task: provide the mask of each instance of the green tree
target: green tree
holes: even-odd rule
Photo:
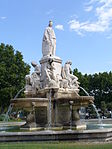
[[[107,103],[107,109],[110,111],[112,111],[112,102],[108,102],[110,103]]]
[[[13,47],[10,45],[6,45],[2,43],[1,42],[0,49],[0,102],[1,112],[3,112],[5,108],[7,108],[10,102],[10,99],[14,97],[15,95],[20,89],[24,87],[25,83],[25,75],[29,73],[30,67],[30,66],[23,61],[23,57],[20,51],[15,51]]]
[[[106,106],[107,108],[105,101],[101,101],[101,109],[104,113],[106,110]]]
[[[109,102],[110,104],[112,101],[112,74],[111,70],[108,74],[108,72],[99,73],[91,74],[87,75],[89,74],[82,74],[82,73],[77,70],[79,69],[74,69],[73,74],[77,76],[79,80],[80,84],[80,86],[82,86],[89,94],[90,95],[95,97],[95,101],[94,101],[97,106],[97,107],[101,108],[102,106],[102,101],[106,102],[105,103],[105,107],[107,104],[110,108],[110,106]],[[80,95],[85,95],[84,92],[83,93],[81,90]]]

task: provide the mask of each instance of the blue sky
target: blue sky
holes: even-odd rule
[[[57,1],[49,0],[0,0],[0,43],[2,42],[6,44],[11,44],[17,50],[21,51],[24,57],[25,62],[29,63],[33,60],[38,62],[41,59],[42,55],[41,49],[42,45],[42,40],[44,29],[47,27],[49,19],[53,21],[53,27],[55,31],[57,42],[56,55],[60,57],[63,61],[63,65],[67,60],[72,60],[72,68],[76,68],[83,73],[91,73],[107,71],[112,71],[112,0],[55,0]]]

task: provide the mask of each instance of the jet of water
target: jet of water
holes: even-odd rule
[[[100,114],[99,114],[97,109],[95,105],[93,104],[91,104],[93,107],[96,113],[98,118],[98,121],[101,125],[102,123],[102,121],[100,117]],[[82,87],[78,87],[83,90],[88,97],[89,95],[89,93]]]
[[[14,105],[10,104],[7,111],[5,115],[5,117],[3,121],[8,121],[10,119],[9,116],[11,113],[13,106]],[[25,88],[25,87],[20,90],[19,91],[15,96],[14,99],[15,100],[18,96]]]
[[[99,124],[102,124],[102,119],[101,121],[100,114],[98,112],[98,111],[95,105],[93,104],[91,104],[93,107],[97,115]]]
[[[50,89],[49,96],[49,120],[48,129],[52,128],[51,127],[51,99],[52,93],[52,89]]]
[[[86,95],[89,96],[89,94],[84,88],[80,86],[79,88],[83,90]]]

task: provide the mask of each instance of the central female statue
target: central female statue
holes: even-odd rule
[[[45,30],[43,38],[42,47],[42,52],[43,56],[55,56],[56,46],[56,38],[53,28],[52,30],[52,26],[53,22],[51,21],[49,21],[49,25],[48,26]]]

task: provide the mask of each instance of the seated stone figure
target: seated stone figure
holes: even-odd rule
[[[53,59],[51,58],[49,58],[47,65],[45,69],[46,79],[45,78],[46,82],[46,87],[48,84],[48,87],[57,87],[58,85],[58,79],[55,72],[55,67],[54,66]]]
[[[26,81],[26,91],[34,91],[34,93],[36,89],[37,91],[40,87],[40,66],[35,62],[31,62],[31,63],[34,68],[34,72],[30,75],[26,75],[25,79]]]
[[[41,88],[40,87],[40,67],[37,63],[33,62],[31,62],[32,66],[34,67],[34,71],[31,75],[31,81],[32,87],[36,88],[37,89]]]
[[[65,70],[64,72],[64,67],[62,67],[61,72],[60,87],[61,88],[65,88],[63,89],[69,88],[68,83],[68,81],[66,77]]]
[[[67,61],[65,64],[63,70],[64,68],[63,73],[63,75],[64,79],[68,80],[68,87],[72,89],[73,88],[78,88],[79,86],[78,78],[74,75],[69,72],[73,71],[71,69],[72,62],[71,61]]]
[[[46,75],[49,81],[54,80],[56,80],[56,77],[54,72],[55,68],[53,64],[53,59],[49,59],[48,62],[47,66],[45,72],[46,70]]]

